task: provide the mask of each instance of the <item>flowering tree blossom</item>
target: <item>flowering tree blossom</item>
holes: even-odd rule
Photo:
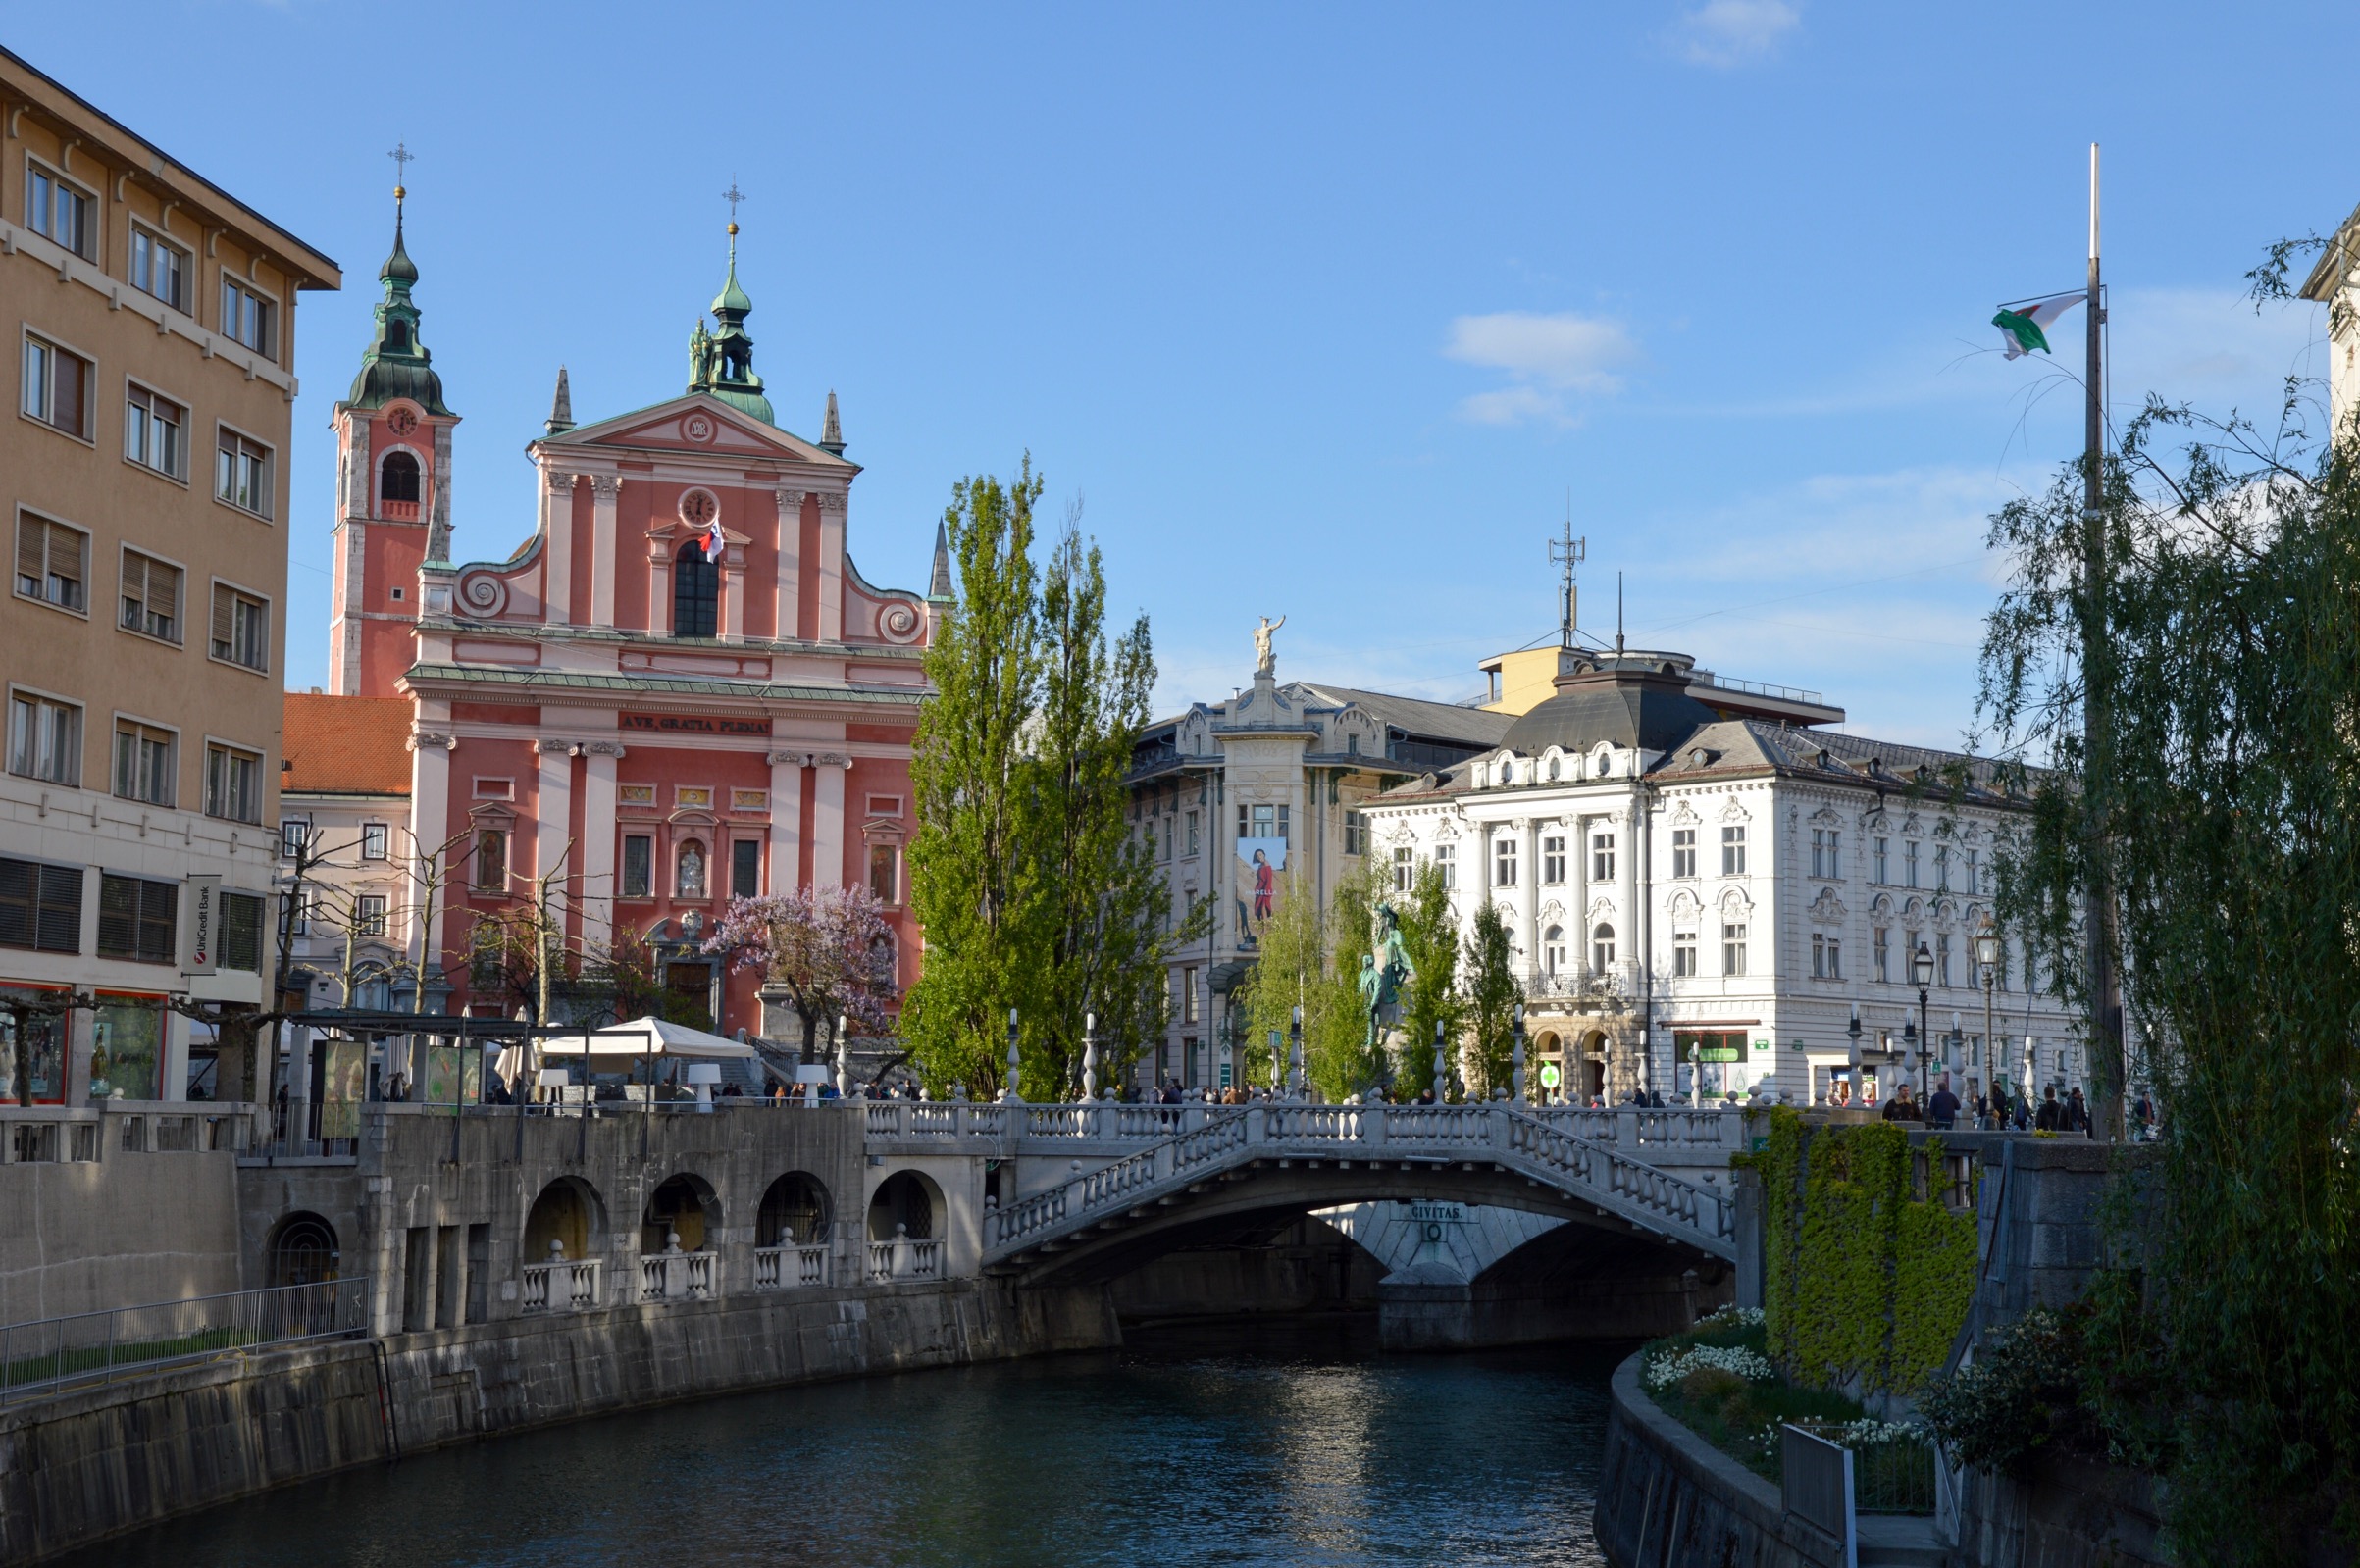
[[[863,886],[841,886],[732,900],[701,946],[706,953],[729,954],[732,969],[760,971],[766,984],[784,990],[802,1024],[802,1059],[812,1061],[817,1030],[823,1022],[842,1014],[850,1032],[882,1033],[892,1026],[889,1005],[896,998],[893,937],[878,899]]]

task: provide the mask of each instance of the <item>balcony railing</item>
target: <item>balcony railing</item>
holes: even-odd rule
[[[710,1299],[716,1292],[720,1272],[717,1254],[707,1251],[668,1252],[640,1258],[640,1300],[645,1302]]]
[[[828,1248],[825,1244],[785,1242],[778,1245],[756,1248],[754,1254],[754,1290],[771,1290],[825,1285],[829,1283]]]
[[[888,1283],[898,1280],[930,1280],[943,1278],[943,1242],[938,1239],[909,1239],[898,1226],[895,1239],[867,1242],[866,1280],[870,1283]]]
[[[368,1279],[363,1277],[234,1292],[0,1326],[0,1399],[92,1383],[110,1382],[223,1353],[304,1340],[367,1333]]]
[[[526,1265],[523,1271],[523,1312],[529,1314],[552,1312],[578,1312],[590,1310],[601,1304],[601,1262],[597,1258],[574,1260],[556,1259],[545,1263]]]

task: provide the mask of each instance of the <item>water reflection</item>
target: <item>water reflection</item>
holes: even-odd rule
[[[749,1395],[600,1420],[418,1457],[253,1500],[100,1546],[69,1562],[78,1568],[537,1568],[544,1563],[902,1565],[1359,1564],[1596,1565],[1589,1522],[1613,1349],[1565,1345],[1458,1357],[1375,1357],[1363,1333],[1300,1328],[1288,1335],[1158,1330],[1123,1352],[915,1374]]]

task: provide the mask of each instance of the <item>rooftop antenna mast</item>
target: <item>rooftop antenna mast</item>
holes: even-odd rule
[[[1617,571],[1617,613],[1616,649],[1617,657],[1621,656],[1624,650],[1623,606],[1623,573]]]
[[[1576,612],[1575,589],[1575,568],[1586,559],[1586,536],[1577,539],[1571,532],[1569,495],[1568,491],[1567,515],[1562,538],[1548,542],[1551,562],[1561,568],[1560,613],[1561,648],[1570,650],[1573,646]]]

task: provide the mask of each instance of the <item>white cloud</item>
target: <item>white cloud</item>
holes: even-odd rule
[[[1502,425],[1543,421],[1571,425],[1578,418],[1567,402],[1568,394],[1606,395],[1618,391],[1623,381],[1615,371],[1636,357],[1636,343],[1618,323],[1572,313],[1503,312],[1455,318],[1445,355],[1460,362],[1508,372],[1513,384],[1467,397],[1461,406],[1462,415],[1476,422]]]
[[[1708,0],[1704,5],[1683,14],[1671,39],[1675,50],[1689,62],[1718,69],[1730,69],[1772,55],[1783,36],[1800,25],[1800,11],[1786,0]]]

